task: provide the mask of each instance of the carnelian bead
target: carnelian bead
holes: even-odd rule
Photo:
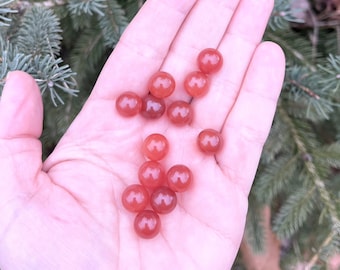
[[[141,111],[142,105],[142,100],[136,93],[129,91],[127,91],[123,93],[116,99],[116,108],[120,115],[127,117],[131,117],[136,115]]]
[[[222,66],[223,62],[223,58],[221,54],[218,50],[212,48],[208,48],[203,50],[198,54],[197,61],[199,69],[204,73],[208,74],[217,72]]]
[[[163,134],[153,133],[155,134],[151,134],[143,141],[142,148],[142,152],[144,156],[151,160],[157,161],[162,159],[165,157],[169,150],[169,145],[168,141],[165,136],[161,135]]]
[[[166,106],[164,100],[156,97],[150,94],[145,96],[142,100],[141,113],[142,116],[149,119],[156,119],[161,117],[164,113],[166,109]]]
[[[143,237],[141,238],[149,239],[154,237],[159,233],[161,226],[161,222],[160,218],[157,213],[151,210],[143,210],[136,215],[134,222],[134,229],[138,236]]]
[[[150,160],[143,163],[140,167],[138,172],[138,176],[140,183],[144,186],[148,188],[152,188],[152,189],[161,185],[165,182],[166,177],[165,176],[165,171],[163,167],[159,162]]]
[[[221,150],[221,149],[223,145],[223,140],[222,136],[218,131],[211,129],[206,129],[202,131],[198,134],[197,141],[200,150],[204,153],[209,154],[214,154]]]
[[[191,123],[193,116],[193,111],[191,106],[188,102],[177,100],[179,101],[175,101],[168,106],[167,111],[167,115],[170,121],[174,124],[180,126],[186,125]]]
[[[159,71],[154,74],[149,80],[148,84],[148,88],[152,95],[159,98],[165,98],[171,95],[173,92],[175,88],[176,84],[174,78],[169,73],[161,71]]]
[[[186,76],[186,77],[184,81],[184,87],[188,94],[193,97],[200,97],[204,95],[208,92],[209,86],[209,80],[207,76],[207,75],[200,71],[195,71],[190,73]]]
[[[187,190],[191,184],[193,178],[191,170],[186,166],[181,164],[178,164],[173,166],[168,170],[167,175],[167,181],[169,188],[176,192],[183,192]]]
[[[154,210],[158,213],[161,214],[165,214],[169,213],[176,207],[177,203],[177,197],[175,192],[169,188],[165,186],[162,186],[155,189],[154,190],[151,195],[150,200],[150,204],[153,209]]]
[[[125,208],[129,211],[134,212],[138,212],[146,208],[146,207],[149,203],[149,194],[146,188],[141,185],[135,184],[129,186],[123,191],[122,198],[122,203]]]

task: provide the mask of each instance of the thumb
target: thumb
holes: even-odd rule
[[[41,144],[38,138],[42,132],[43,109],[41,95],[38,87],[33,78],[26,73],[19,71],[14,71],[7,76],[0,103],[0,170],[1,174],[0,181],[0,211],[2,214],[0,219],[3,219],[8,212],[12,203],[17,203],[18,196],[24,201],[26,197],[31,197],[37,189],[38,185],[39,174],[42,162],[41,157]]]
[[[1,97],[0,110],[0,139],[10,139],[30,137],[31,138],[37,138],[41,135],[42,129],[42,113],[43,111],[41,97],[39,89],[33,78],[25,72],[19,71],[13,71],[15,72],[10,72],[6,79],[6,83]]]

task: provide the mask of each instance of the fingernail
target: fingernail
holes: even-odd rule
[[[11,76],[13,72],[11,71],[9,71],[6,76],[5,82],[8,82],[9,81]]]

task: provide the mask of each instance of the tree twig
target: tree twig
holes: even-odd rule
[[[320,96],[318,95],[309,88],[303,85],[302,85],[296,81],[294,80],[289,80],[289,81],[292,85],[297,86],[297,87],[305,92],[312,97],[318,100],[320,99]]]

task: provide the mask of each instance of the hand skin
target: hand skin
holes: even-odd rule
[[[90,97],[54,151],[43,163],[41,159],[41,144],[38,138],[41,134],[43,113],[41,97],[38,87],[30,76],[20,71],[13,72],[8,76],[0,104],[0,266],[1,270],[108,269],[146,269],[221,270],[230,269],[237,254],[244,229],[247,207],[247,199],[258,164],[263,145],[270,129],[284,75],[285,60],[281,49],[275,44],[261,41],[273,4],[273,0],[148,0],[126,31],[104,67]],[[121,202],[122,191],[128,185],[137,182],[136,173],[143,159],[139,149],[144,137],[153,132],[164,133],[170,142],[170,151],[163,164],[167,168],[176,163],[184,163],[193,170],[194,183],[189,191],[178,196],[178,206],[171,214],[161,216],[163,228],[158,236],[149,240],[138,238],[132,228],[134,215],[123,209]],[[179,99],[189,100],[181,84],[186,73],[196,69],[196,57],[199,51],[208,47],[217,47],[224,57],[224,67],[213,76],[210,91],[205,97],[191,101],[196,115],[191,125],[183,128],[173,127],[165,117],[154,121],[148,121],[139,116],[127,119],[118,115],[114,105],[116,97],[123,91],[132,90],[142,95],[146,93],[147,79],[159,69],[172,73],[179,85],[170,100]],[[206,156],[198,151],[195,141],[197,134],[204,128],[213,128],[221,131],[225,141],[223,150],[217,156]]]

